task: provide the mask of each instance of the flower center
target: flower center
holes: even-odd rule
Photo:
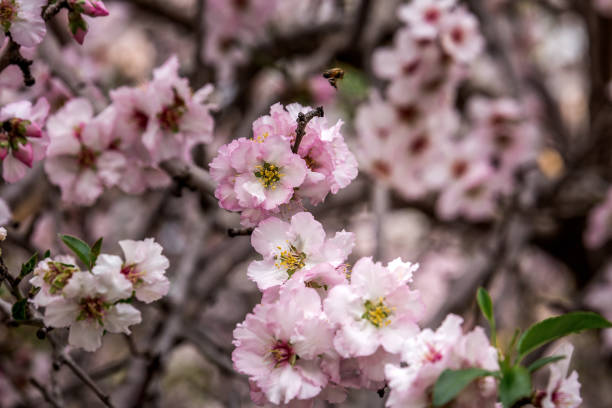
[[[97,153],[90,149],[84,145],[81,145],[81,149],[78,155],[78,163],[81,168],[94,168],[96,163]]]
[[[276,187],[276,185],[280,180],[283,175],[280,172],[280,168],[272,163],[265,162],[261,165],[256,166],[254,174],[260,181],[265,188],[270,188],[274,190]]]
[[[275,266],[280,269],[286,269],[286,270],[290,277],[297,271],[304,267],[305,265],[306,254],[298,250],[293,244],[289,244],[289,250],[282,250],[279,255],[275,256],[274,258],[276,261]],[[283,249],[280,247],[276,247],[280,250]]]
[[[0,149],[11,149],[16,152],[20,149],[19,145],[27,145],[28,141],[26,136],[27,132],[27,126],[31,124],[31,121],[16,118],[12,118],[0,123]]]
[[[132,114],[132,118],[139,130],[144,131],[146,130],[148,123],[148,116],[143,112],[137,109],[135,109]]]
[[[297,362],[298,356],[294,352],[292,348],[290,343],[282,340],[277,340],[270,352],[275,362],[275,368],[280,366],[288,362],[292,367]]]
[[[362,318],[367,320],[371,323],[378,328],[385,326],[388,326],[391,322],[390,317],[392,313],[392,309],[385,305],[383,297],[380,297],[376,303],[368,300],[364,303],[365,312],[363,313]]]
[[[52,261],[47,262],[48,271],[45,272],[43,279],[46,283],[50,285],[49,292],[54,295],[55,294],[60,293],[74,273],[77,269],[74,265],[66,264],[60,262]]]
[[[169,105],[164,107],[157,115],[160,125],[163,130],[169,130],[175,133],[179,133],[179,124],[180,120],[187,110],[187,108],[184,100],[180,97],[175,89],[173,89],[174,97],[173,103]]]
[[[80,308],[80,312],[77,318],[77,321],[86,320],[95,320],[102,325],[103,324],[102,319],[104,315],[106,310],[110,306],[105,303],[103,299],[99,297],[88,297],[81,299],[79,304]]]
[[[424,360],[430,363],[434,363],[439,361],[442,360],[442,356],[441,352],[437,350],[434,346],[428,343],[426,346],[427,348],[427,352],[425,353]]]
[[[143,282],[142,276],[146,273],[140,272],[136,269],[136,265],[132,264],[133,265],[123,265],[121,270],[120,272],[129,280],[135,285],[139,284]]]
[[[265,132],[259,136],[255,136],[254,135],[253,140],[259,143],[263,143],[268,136],[269,136],[269,132]]]
[[[7,32],[10,28],[11,24],[17,16],[17,5],[14,0],[0,0],[0,26]]]

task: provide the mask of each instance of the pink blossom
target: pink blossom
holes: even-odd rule
[[[52,327],[70,327],[68,342],[71,346],[83,348],[87,351],[94,351],[101,346],[101,338],[105,330],[112,333],[123,333],[130,334],[129,326],[140,323],[141,319],[140,312],[129,303],[117,303],[118,300],[129,298],[132,292],[132,284],[119,274],[107,272],[96,275],[88,272],[75,272],[63,289],[63,296],[55,298],[46,305],[44,317],[45,325]]]
[[[545,396],[541,403],[542,408],[576,408],[580,406],[582,402],[580,395],[580,389],[581,385],[578,381],[578,374],[575,370],[568,376],[570,360],[573,352],[573,346],[568,343],[564,343],[551,355],[556,355],[565,356],[565,358],[550,365],[550,377]]]
[[[39,262],[33,272],[33,275],[29,282],[34,286],[40,289],[32,301],[37,307],[46,306],[52,301],[61,296],[64,288],[72,276],[81,270],[76,265],[76,261],[72,256],[62,255],[52,258],[47,258]]]
[[[149,85],[148,101],[143,104],[155,103],[155,106],[147,106],[142,113],[155,112],[148,119],[146,129],[142,137],[142,142],[151,155],[153,162],[157,163],[170,158],[181,157],[190,161],[190,150],[197,143],[209,143],[212,139],[213,119],[210,113],[211,105],[205,103],[212,91],[212,86],[208,85],[192,94],[187,79],[179,77],[178,73],[179,65],[178,58],[174,55],[163,65],[155,70],[153,74],[153,79]]]
[[[163,248],[150,237],[142,241],[124,240],[119,242],[125,257],[125,261],[117,256],[104,254],[100,255],[92,271],[94,275],[103,274],[119,274],[132,285],[136,299],[146,303],[150,303],[159,299],[168,293],[170,283],[165,275],[165,271],[169,266],[169,260],[161,253]]]
[[[451,13],[443,20],[441,30],[441,42],[444,50],[458,61],[462,63],[466,63],[475,59],[483,49],[484,41],[480,33],[478,21],[475,16],[467,11],[463,8],[460,8]]]
[[[484,163],[481,163],[472,169],[463,179],[443,190],[436,204],[436,210],[439,216],[443,219],[453,219],[461,216],[471,221],[482,221],[492,218],[497,207],[496,198],[498,194],[494,187],[494,174],[489,166]]]
[[[414,0],[408,4],[400,7],[398,14],[400,19],[407,23],[417,38],[429,40],[435,38],[442,21],[450,10],[455,4],[455,0]]]
[[[250,380],[269,402],[276,404],[287,404],[294,400],[308,400],[318,395],[327,386],[328,378],[321,366],[322,356],[330,352],[333,335],[333,331],[321,309],[321,301],[315,290],[297,283],[283,288],[277,302],[257,305],[252,314],[247,315],[246,320],[238,325],[234,332],[234,344],[236,348],[232,355],[235,367],[240,373],[248,375]]]
[[[254,231],[251,237],[251,243],[255,249],[264,259],[251,262],[248,268],[248,275],[258,286],[262,291],[275,286],[281,285],[300,270],[307,271],[318,265],[327,263],[333,268],[339,267],[346,259],[355,244],[353,234],[343,231],[337,232],[334,238],[327,239],[321,224],[315,220],[311,213],[301,212],[291,217],[291,222],[286,222],[274,217],[262,221]],[[322,281],[336,282],[335,272],[328,269],[320,269],[302,277],[307,283],[321,277]],[[322,273],[331,275],[323,277]]]
[[[48,140],[46,133],[42,131],[49,109],[49,104],[45,98],[41,98],[34,106],[28,101],[15,102],[6,106],[0,110],[0,158],[3,163],[3,178],[10,183],[16,182],[25,176],[28,168],[32,167],[33,162],[38,161],[44,158]]]
[[[43,7],[47,4],[47,0],[0,0],[0,45],[4,42],[6,32],[10,33],[12,39],[21,46],[28,47],[33,47],[41,42],[46,33],[46,26],[44,21],[41,16]]]
[[[588,218],[587,227],[584,234],[584,243],[588,248],[595,249],[600,247],[609,239],[612,234],[612,189],[609,189],[603,202],[594,207],[589,214]]]
[[[458,369],[472,367],[478,367],[490,370],[498,370],[497,352],[490,344],[482,328],[477,327],[474,331],[464,335],[461,328],[462,319],[454,315],[449,315],[435,332],[430,329],[425,329],[416,336],[407,340],[403,347],[401,360],[406,366],[389,364],[385,368],[385,372],[391,392],[387,401],[387,407],[425,408],[431,405],[431,389],[442,372],[447,369]],[[483,379],[476,382],[473,390],[469,387],[456,398],[453,406],[464,407],[493,407],[495,403],[495,382],[491,379]]]
[[[123,154],[113,149],[111,133],[115,115],[115,109],[111,106],[93,119],[93,110],[89,102],[84,99],[74,99],[68,103],[48,120],[47,127],[50,139],[50,143],[47,152],[48,158],[45,162],[45,169],[51,182],[59,186],[62,191],[62,199],[67,202],[71,202],[81,205],[91,205],[102,193],[105,187],[110,187],[118,183],[121,177],[121,172],[127,163]]]
[[[324,309],[331,322],[338,327],[334,340],[334,345],[339,354],[346,358],[372,355],[381,345],[386,352],[398,353],[407,339],[417,334],[419,329],[416,323],[423,315],[423,306],[419,299],[419,294],[408,287],[407,283],[412,274],[412,268],[390,264],[386,267],[379,263],[374,263],[371,258],[362,258],[353,266],[349,285],[339,285],[332,288],[324,302]]]

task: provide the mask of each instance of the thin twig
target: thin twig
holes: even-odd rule
[[[52,396],[50,391],[44,386],[38,382],[35,378],[30,378],[30,383],[36,388],[40,391],[46,401],[54,407],[57,408],[62,408],[62,405]]]
[[[251,235],[254,229],[254,228],[250,227],[252,228],[229,228],[227,231],[228,236],[231,237],[242,236],[246,236]]]
[[[184,162],[179,159],[171,159],[161,163],[160,167],[174,179],[179,185],[187,187],[195,191],[201,192],[205,197],[214,198],[215,183],[207,171],[195,165],[189,164]]]
[[[50,4],[45,7],[42,13],[42,16],[45,21],[48,21],[56,15],[64,8],[68,9],[69,7],[67,0],[60,0],[55,3]]]
[[[102,391],[99,387],[83,369],[65,352],[61,352],[58,356],[60,362],[68,366],[78,378],[90,388],[107,407],[114,408],[109,395]]]
[[[323,117],[324,115],[323,107],[320,106],[305,114],[299,112],[297,120],[296,137],[295,142],[292,148],[293,153],[297,153],[302,139],[305,134],[305,129],[308,123],[315,117]]]

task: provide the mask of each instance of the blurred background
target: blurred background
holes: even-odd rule
[[[524,328],[538,320],[570,310],[596,310],[612,320],[612,192],[612,84],[612,0],[457,0],[446,25],[433,33],[415,23],[415,3],[387,0],[105,0],[110,16],[92,21],[83,47],[70,40],[63,12],[49,22],[50,32],[34,56],[35,87],[23,88],[19,70],[13,66],[0,73],[0,104],[46,96],[55,111],[74,95],[59,60],[76,70],[82,82],[103,99],[113,87],[146,84],[155,68],[176,53],[193,90],[212,82],[216,106],[214,143],[193,150],[194,162],[205,169],[221,145],[237,137],[251,137],[251,124],[275,103],[323,106],[329,123],[343,120],[342,134],[361,165],[359,177],[348,187],[311,210],[330,235],[342,229],[355,232],[357,244],[349,263],[365,255],[386,262],[398,257],[421,263],[414,282],[428,308],[423,327],[437,327],[447,312],[462,314],[467,328],[483,323],[474,301],[477,286],[487,286],[495,302],[501,341],[508,343],[516,326]],[[246,276],[246,267],[255,257],[248,236],[228,237],[227,229],[239,226],[239,216],[220,209],[213,199],[178,184],[132,196],[110,189],[91,207],[66,206],[39,166],[18,183],[0,185],[0,196],[10,205],[9,235],[1,250],[10,270],[14,270],[35,251],[65,252],[56,234],[69,233],[90,242],[104,236],[104,252],[119,253],[118,240],[156,237],[170,260],[171,299],[180,310],[163,301],[142,308],[143,324],[135,327],[133,337],[106,334],[102,349],[95,353],[75,352],[75,358],[122,407],[251,407],[247,379],[231,369],[232,330],[261,298],[258,289]],[[37,340],[35,327],[0,328],[0,407],[44,406],[44,400],[28,381],[30,377],[62,389],[66,407],[102,406],[95,396],[64,368],[52,376],[54,359],[46,342]],[[573,365],[580,375],[584,408],[612,407],[612,330],[570,337],[576,348]],[[343,407],[381,407],[385,403],[374,391],[351,392]],[[322,74],[335,67],[336,88]],[[187,290],[172,294],[178,280]],[[165,353],[151,356],[153,344]],[[169,320],[176,327],[168,334]]]

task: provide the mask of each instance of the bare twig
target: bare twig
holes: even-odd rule
[[[55,3],[52,3],[48,5],[44,9],[42,13],[42,16],[45,21],[48,21],[60,12],[63,8],[67,8],[68,10],[69,6],[67,0],[60,0]]]
[[[67,365],[80,380],[93,391],[104,404],[106,407],[113,408],[114,406],[111,401],[110,396],[103,392],[99,387],[83,369],[65,352],[61,352],[58,356],[60,363]]]
[[[40,391],[46,401],[54,407],[57,408],[62,408],[62,404],[61,404],[52,396],[50,391],[44,386],[38,382],[35,378],[30,378],[30,383],[36,388]]]
[[[305,114],[299,112],[297,120],[296,137],[295,142],[292,148],[293,153],[297,153],[302,139],[305,134],[305,129],[308,123],[315,117],[323,117],[324,115],[323,107],[320,106]]]
[[[215,184],[211,177],[207,171],[195,165],[189,164],[184,162],[179,159],[171,159],[161,163],[160,167],[165,171],[180,185],[185,186],[195,191],[198,191],[209,197],[214,197]]]

